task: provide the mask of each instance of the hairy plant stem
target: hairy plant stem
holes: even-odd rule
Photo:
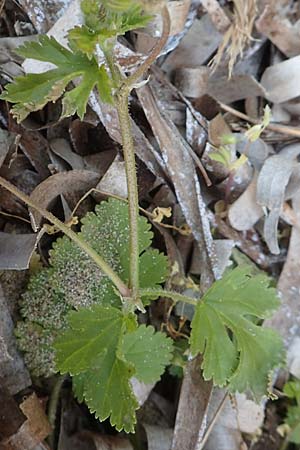
[[[131,89],[129,88],[120,92],[120,88],[123,84],[125,78],[121,72],[114,57],[113,53],[103,50],[105,58],[110,70],[112,79],[116,89],[115,99],[118,115],[122,141],[123,153],[125,164],[126,175],[128,195],[129,225],[130,232],[129,241],[129,259],[130,263],[129,272],[129,287],[131,290],[131,300],[136,304],[140,304],[139,299],[139,270],[138,219],[139,214],[138,191],[137,175],[136,168],[134,144],[131,127],[129,111],[129,103],[128,99]]]
[[[75,232],[69,227],[58,219],[52,213],[37,205],[25,194],[16,187],[0,176],[0,185],[6,189],[29,206],[37,211],[51,223],[64,233],[72,240],[87,254],[88,254],[97,265],[110,279],[114,284],[122,296],[123,297],[130,297],[130,291],[126,285],[117,274],[105,260],[91,247],[81,238],[79,234]]]
[[[170,30],[170,19],[167,7],[162,10],[163,26],[163,31],[160,39],[153,49],[149,56],[130,77],[124,78],[116,62],[112,52],[103,50],[106,61],[109,67],[114,85],[120,87],[115,96],[116,103],[122,139],[123,152],[125,163],[128,194],[129,224],[130,231],[129,248],[129,259],[130,263],[129,278],[129,287],[131,290],[131,298],[136,305],[140,304],[139,295],[139,259],[138,218],[139,214],[138,189],[135,155],[134,143],[131,126],[131,121],[129,111],[129,96],[131,91],[139,80],[156,59],[167,42]]]
[[[117,108],[121,132],[122,137],[123,151],[125,163],[128,194],[129,226],[130,231],[129,248],[130,271],[129,272],[129,287],[131,288],[132,292],[131,296],[134,302],[138,302],[139,280],[139,247],[138,218],[139,214],[138,191],[136,167],[135,157],[134,144],[131,128],[130,117],[128,107],[128,96],[129,92],[123,91],[123,94],[119,94],[117,97]]]

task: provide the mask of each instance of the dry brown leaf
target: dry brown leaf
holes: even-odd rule
[[[0,232],[0,270],[21,270],[28,269],[32,255],[37,246],[38,243],[42,236],[43,232],[38,233],[20,234],[13,234],[2,232]]]
[[[110,166],[105,174],[95,188],[101,191],[116,195],[120,197],[127,198],[128,195],[127,190],[127,184],[125,162],[119,160],[121,159],[117,156],[115,160]]]
[[[19,135],[19,146],[22,151],[26,156],[36,171],[42,179],[49,177],[49,171],[48,166],[50,162],[48,155],[49,144],[46,138],[39,131],[35,131],[27,130],[22,126],[17,124],[11,119],[11,131]]]
[[[171,446],[173,433],[173,429],[150,425],[144,423],[143,426],[146,432],[148,445],[148,450],[170,450]]]
[[[296,56],[294,57],[269,67],[265,70],[261,79],[261,84],[266,92],[266,98],[270,101],[276,103],[282,103],[300,96],[299,72],[300,70],[300,56]]]
[[[170,28],[170,36],[174,36],[179,34],[183,32],[185,28],[187,18],[191,4],[191,0],[176,0],[171,2],[167,2],[168,11],[169,11],[171,25]],[[138,37],[137,47],[136,48],[137,50],[147,54],[147,50],[150,51],[153,46],[155,42],[155,38],[161,31],[162,25],[162,21],[160,16],[158,15],[155,19],[148,24],[145,29],[137,30],[138,35],[143,39],[141,41]],[[148,39],[148,45],[146,41],[147,41]]]
[[[51,0],[43,0],[43,2],[36,0],[21,0],[19,2],[28,15],[30,19],[39,33],[44,33],[48,31],[50,27],[54,24],[70,4],[72,0],[57,0],[54,2]]]
[[[263,248],[261,244],[258,240],[257,234],[254,235],[252,240],[246,237],[245,234],[237,231],[231,227],[224,221],[216,215],[211,214],[210,218],[212,225],[216,227],[221,235],[225,237],[234,241],[237,248],[238,248],[253,261],[257,264],[256,265],[262,269],[268,269],[271,262],[269,257],[264,253]]]
[[[5,387],[0,382],[0,402],[1,406],[5,404],[5,408],[1,408],[0,423],[0,449],[5,450],[3,442],[4,442],[17,432],[20,427],[24,422],[25,418],[19,408],[17,403],[13,397]]]
[[[246,74],[244,75],[234,75],[229,79],[226,77],[216,77],[212,75],[208,82],[207,93],[216,100],[226,104],[251,97],[261,97],[265,96],[265,91],[262,86],[258,83],[254,77]]]
[[[66,139],[58,138],[54,139],[53,139],[49,142],[51,150],[57,155],[67,162],[71,167],[73,169],[77,170],[84,169],[85,167],[84,161],[82,157],[78,155],[74,152],[73,151],[69,143]]]
[[[37,186],[32,192],[30,196],[31,200],[42,208],[46,209],[50,206],[52,201],[56,199],[58,196],[63,194],[67,195],[72,194],[76,199],[75,204],[70,206],[73,208],[78,200],[88,191],[96,186],[99,179],[99,175],[98,173],[85,170],[69,170],[71,171],[57,173],[48,178]],[[41,215],[36,211],[31,208],[29,208],[32,224],[34,230],[39,229],[42,221]]]
[[[32,394],[20,404],[20,409],[26,418],[16,433],[1,442],[0,447],[1,450],[32,450],[48,436],[51,430],[47,417],[36,394]]]
[[[206,10],[209,14],[212,21],[215,27],[219,32],[223,34],[229,27],[231,23],[223,8],[222,8],[217,0],[202,0],[202,5]]]
[[[277,288],[280,294],[281,300],[281,305],[278,311],[274,314],[272,318],[265,321],[263,325],[276,329],[283,337],[287,348],[291,353],[290,358],[288,355],[288,360],[289,364],[299,365],[299,353],[292,355],[294,351],[292,344],[300,339],[300,320],[299,309],[300,275],[300,262],[299,258],[300,250],[300,232],[298,227],[293,227],[291,235],[287,257],[282,271],[279,280]],[[296,213],[299,221],[300,219],[300,191],[293,197],[292,203],[293,208]]]
[[[207,139],[207,132],[205,128],[201,125],[199,123],[191,112],[189,108],[186,108],[186,139],[189,144],[197,155],[200,156],[202,155]]]
[[[266,4],[265,9],[255,23],[257,30],[264,35],[283,53],[288,57],[298,56],[300,52],[300,20],[293,24],[290,21],[280,10],[280,1],[279,3],[279,7],[276,5],[277,1],[269,4]]]
[[[229,126],[224,118],[223,114],[219,113],[209,122],[208,127],[208,133],[209,141],[213,146],[218,147],[222,145],[224,136],[229,135],[231,134],[231,130]]]
[[[1,167],[10,149],[11,144],[13,143],[15,138],[14,135],[5,130],[0,129],[0,167]]]
[[[165,164],[157,151],[153,147],[140,129],[132,119],[131,124],[134,141],[136,154],[145,164],[150,171],[159,178],[164,179],[165,177]],[[92,108],[98,116],[112,139],[119,143],[122,142],[119,124],[118,115],[116,109],[110,105],[101,103],[98,96],[95,94],[91,94],[90,99],[90,104]]]
[[[170,36],[174,36],[174,35],[182,33],[184,30],[186,23],[187,16],[191,5],[191,0],[175,0],[177,1],[168,2],[168,9],[170,17],[171,23]]]
[[[192,26],[178,46],[167,58],[162,67],[168,74],[180,67],[198,67],[204,64],[216,50],[222,38],[221,34],[216,29],[213,24],[209,15],[205,14],[200,20],[195,20]]]
[[[269,213],[265,220],[264,227],[264,237],[271,252],[275,254],[280,254],[277,238],[277,230],[279,218],[282,210],[285,198],[291,197],[299,188],[298,178],[299,168],[299,163],[296,162],[295,155],[299,154],[300,147],[298,146],[291,148],[287,147],[280,154],[269,157],[264,164],[258,176],[257,185],[257,203],[263,207],[268,207]],[[296,185],[293,181],[292,177],[293,173],[297,180]],[[288,153],[290,150],[290,157]]]
[[[61,172],[51,176],[38,185],[30,195],[31,200],[42,208],[46,209],[50,206],[52,201],[56,199],[59,195],[66,194],[72,194],[79,200],[81,196],[92,188],[94,188],[99,180],[99,175],[98,173],[85,170],[73,170],[66,172]],[[42,219],[41,215],[31,208],[30,209],[32,224],[34,229],[39,229]]]
[[[215,389],[212,396],[208,418],[209,425],[214,418],[218,409],[221,405],[221,410],[216,422],[209,436],[205,449],[208,450],[239,450],[247,448],[241,433],[256,434],[263,423],[264,417],[264,409],[262,405],[258,405],[251,400],[247,399],[246,394],[236,394],[232,399],[226,398],[224,403],[222,403],[226,394],[225,389]]]
[[[256,196],[257,186],[257,175],[255,175],[250,183],[246,189],[238,199],[229,207],[228,216],[231,226],[237,230],[241,231],[248,230],[253,227],[256,222],[264,215],[263,209],[257,202]]]
[[[174,186],[179,203],[186,220],[199,246],[203,260],[203,286],[207,286],[214,278],[213,272],[214,268],[214,254],[213,243],[210,231],[209,224],[206,214],[204,201],[201,195],[200,185],[192,158],[188,149],[188,145],[167,115],[162,112],[163,108],[160,109],[149,87],[150,86],[146,86],[138,90],[138,96],[150,125],[157,140]]]
[[[89,438],[93,442],[95,450],[133,450],[133,447],[129,440],[123,437],[115,436],[111,436],[107,435],[107,436],[96,433],[89,432],[85,432],[80,434],[84,438]]]
[[[217,272],[218,278],[221,278],[226,268],[231,265],[230,256],[231,258],[232,251],[235,245],[234,241],[230,239],[218,239],[214,240],[214,244],[215,248],[217,264]],[[200,263],[201,259],[198,246],[194,246],[191,262],[189,270],[190,273],[200,275],[201,273],[201,265]]]
[[[208,84],[210,69],[205,66],[200,66],[198,67],[186,67],[178,68],[175,72],[175,77],[174,81],[176,86],[186,97],[195,98],[200,97],[208,93]]]

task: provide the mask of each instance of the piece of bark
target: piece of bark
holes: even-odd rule
[[[199,356],[188,362],[183,380],[177,414],[171,450],[196,450],[201,442],[207,425],[207,414],[213,386],[211,382],[207,382],[203,379],[200,368],[203,357]]]

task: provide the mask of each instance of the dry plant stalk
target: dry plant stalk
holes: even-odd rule
[[[228,69],[229,79],[232,75],[234,65],[238,57],[243,55],[244,48],[253,40],[252,36],[252,32],[257,12],[257,0],[233,0],[234,8],[231,24],[225,33],[223,39],[215,56],[211,61],[211,65],[214,71],[220,65],[223,55],[225,55],[229,57]]]
[[[1,15],[4,7],[5,1],[6,0],[0,0],[0,17]]]

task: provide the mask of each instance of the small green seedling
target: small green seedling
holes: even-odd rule
[[[242,153],[236,160],[232,161],[232,155],[231,146],[237,144],[238,140],[237,136],[233,134],[224,135],[221,139],[222,143],[219,148],[216,149],[216,151],[210,153],[209,156],[212,160],[220,163],[227,168],[229,172],[233,172],[237,171],[240,167],[248,161],[247,152],[249,145],[259,139],[262,133],[266,128],[269,124],[271,119],[271,112],[270,108],[267,104],[264,110],[264,115],[261,123],[254,125],[247,130],[243,135],[247,138],[247,142],[245,146],[245,153]]]
[[[283,424],[278,427],[278,431],[282,436],[286,436],[280,449],[281,450],[287,449],[288,443],[300,444],[300,380],[296,380],[287,382],[284,387],[283,391],[285,395],[289,398],[290,402],[287,411],[287,415],[285,419]]]
[[[68,34],[69,50],[62,46],[53,38],[43,36],[36,42],[27,43],[17,51],[22,56],[52,63],[56,67],[42,74],[32,74],[19,77],[7,87],[1,98],[14,103],[12,112],[19,122],[31,112],[39,110],[49,101],[55,101],[62,97],[62,116],[77,114],[83,119],[90,92],[96,87],[103,101],[113,103],[118,112],[122,137],[128,189],[128,204],[115,199],[103,203],[81,220],[81,231],[77,233],[34,202],[1,177],[0,184],[35,209],[66,235],[55,242],[50,253],[50,267],[43,269],[33,276],[22,299],[21,312],[24,319],[17,325],[17,335],[27,363],[34,374],[48,376],[54,373],[70,374],[73,379],[73,389],[79,401],[84,401],[100,420],[110,418],[110,423],[118,429],[133,433],[136,420],[135,412],[138,406],[131,383],[133,377],[146,383],[156,382],[172,360],[173,346],[171,338],[149,326],[139,325],[138,318],[150,302],[161,296],[194,305],[195,313],[191,323],[189,347],[184,351],[192,356],[203,353],[202,367],[204,378],[233,391],[251,391],[256,399],[268,393],[269,373],[282,362],[283,348],[281,340],[274,331],[261,327],[260,323],[278,307],[278,299],[265,274],[253,275],[251,268],[236,268],[212,286],[200,301],[160,287],[169,274],[167,257],[151,247],[152,235],[150,223],[139,215],[134,147],[128,108],[128,98],[131,91],[160,52],[168,37],[170,24],[167,8],[162,9],[164,30],[161,38],[146,61],[142,62],[134,74],[127,77],[120,68],[114,54],[117,37],[132,29],[145,25],[151,18],[143,12],[144,2],[125,0],[82,0],[82,7],[86,25],[72,29]],[[101,48],[105,61],[99,66],[94,53],[97,46]],[[69,83],[80,77],[80,83],[72,88]],[[155,1],[149,3],[155,7],[165,2]]]

